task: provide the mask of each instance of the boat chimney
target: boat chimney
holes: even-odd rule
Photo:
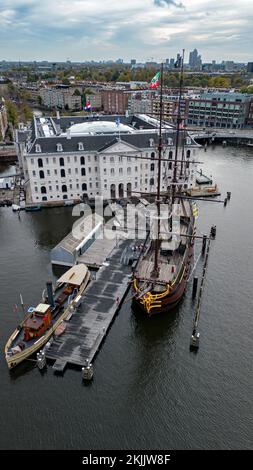
[[[52,281],[48,281],[46,284],[47,288],[48,300],[48,302],[53,308],[55,304],[54,302],[54,298],[53,291]]]

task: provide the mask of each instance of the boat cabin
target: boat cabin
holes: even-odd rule
[[[40,303],[23,323],[24,333],[24,341],[28,341],[36,337],[40,337],[43,332],[47,329],[50,324],[52,320],[50,305]]]

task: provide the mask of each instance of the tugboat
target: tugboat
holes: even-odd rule
[[[8,367],[12,369],[41,348],[69,314],[72,307],[75,307],[75,301],[78,300],[83,293],[90,279],[90,274],[86,265],[80,264],[74,266],[65,273],[57,280],[56,287],[54,291],[51,282],[47,282],[47,294],[35,308],[30,307],[27,312],[24,319],[11,336],[7,342],[5,348],[5,356]]]
[[[132,281],[133,295],[133,306],[137,306],[149,316],[163,312],[167,312],[174,308],[182,299],[190,272],[193,258],[194,240],[196,229],[197,209],[196,204],[184,194],[188,188],[192,187],[194,179],[194,169],[191,169],[190,165],[196,166],[196,162],[190,160],[190,151],[187,147],[190,138],[186,134],[181,116],[181,102],[183,71],[183,55],[181,59],[181,73],[179,99],[177,109],[177,123],[175,136],[175,147],[174,156],[165,164],[169,170],[170,176],[166,195],[161,192],[162,160],[167,146],[163,143],[162,124],[163,104],[162,100],[163,88],[163,64],[161,68],[160,101],[160,119],[157,158],[157,180],[155,224],[155,230],[150,225],[150,232],[134,268]],[[164,204],[167,209],[164,216]],[[179,149],[182,150],[179,158]]]

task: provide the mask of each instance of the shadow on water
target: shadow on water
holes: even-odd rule
[[[21,363],[17,365],[14,369],[10,370],[9,371],[9,375],[11,380],[15,382],[17,380],[23,376],[25,375],[29,375],[36,367],[36,361],[34,360],[26,360]]]

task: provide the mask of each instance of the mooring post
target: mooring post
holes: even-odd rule
[[[231,198],[231,192],[227,192],[227,200],[229,201]]]
[[[203,235],[202,248],[202,255],[206,254],[205,253],[206,247],[207,236],[205,235]]]
[[[193,282],[192,298],[193,299],[195,299],[197,293],[198,281],[198,277],[194,277]]]

